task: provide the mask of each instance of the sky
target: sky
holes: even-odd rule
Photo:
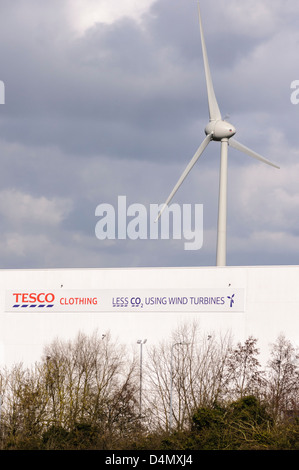
[[[185,250],[185,239],[163,239],[97,238],[95,229],[100,219],[95,210],[104,204],[113,207],[117,218],[119,196],[125,197],[127,206],[137,204],[149,213],[150,205],[163,203],[205,136],[204,129],[208,121],[208,109],[196,0],[53,0],[46,2],[39,0],[0,0],[0,79],[5,88],[5,102],[0,105],[0,268],[6,269],[215,266],[220,149],[219,143],[212,142],[198,161],[172,201],[181,207],[201,205],[203,209],[203,244],[199,250]],[[298,247],[299,241],[299,106],[291,102],[291,83],[299,78],[298,56],[299,46],[299,4],[291,0],[201,0],[200,4],[206,43],[214,86],[221,111],[237,129],[236,139],[280,166],[279,171],[229,147],[228,190],[227,263],[232,266],[261,265],[299,265]],[[126,223],[136,219],[128,214]]]

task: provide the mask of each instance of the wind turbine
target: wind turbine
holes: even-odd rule
[[[219,191],[218,218],[216,266],[226,266],[226,230],[227,208],[227,173],[228,145],[275,168],[279,168],[278,166],[252,150],[232,138],[235,134],[236,130],[234,126],[222,118],[219,108],[214,90],[208,59],[203,30],[199,4],[198,2],[198,9],[200,30],[204,67],[207,91],[209,114],[209,122],[205,128],[205,132],[206,136],[177,182],[158,215],[157,221],[197,161],[211,141],[221,142],[220,168]]]

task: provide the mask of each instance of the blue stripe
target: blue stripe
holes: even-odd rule
[[[41,308],[45,307],[49,308],[54,307],[54,304],[48,304],[50,305],[42,304],[38,304],[40,305],[34,304],[25,304],[19,305],[21,304],[17,304],[13,305],[13,308],[20,308],[18,307],[25,308],[29,307],[32,308],[37,308],[35,307]]]

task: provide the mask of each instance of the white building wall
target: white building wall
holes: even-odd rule
[[[18,361],[27,364],[40,360],[44,346],[57,337],[64,339],[74,338],[80,330],[89,334],[97,329],[99,333],[111,332],[112,337],[127,345],[136,344],[136,340],[147,338],[148,344],[154,344],[163,339],[169,339],[172,331],[181,324],[195,319],[206,334],[231,332],[236,341],[243,341],[252,335],[258,339],[258,344],[263,356],[267,357],[270,346],[282,332],[294,345],[299,345],[299,266],[233,267],[163,268],[97,269],[5,270],[0,271],[0,364],[10,366]],[[64,305],[72,298],[96,298],[98,303],[90,305]],[[35,293],[53,293],[48,298],[49,302],[33,302],[34,298],[28,295]],[[165,304],[145,304],[150,298],[167,299]],[[169,304],[169,299],[175,297],[189,303]],[[140,299],[144,307],[131,305],[131,298]],[[235,293],[234,302],[230,300]],[[114,306],[117,300],[119,306]]]

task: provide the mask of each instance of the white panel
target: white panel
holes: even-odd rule
[[[42,292],[38,290],[33,291],[5,291],[5,311],[17,313],[37,313],[67,312],[71,313],[86,312],[113,312],[120,309],[127,313],[135,311],[146,312],[243,312],[245,307],[245,289],[133,289],[86,290],[72,289],[74,290],[46,291]]]
[[[299,267],[295,266],[260,267],[152,268],[108,269],[6,270],[0,270],[0,362],[9,365],[15,362],[33,362],[40,359],[44,346],[57,337],[64,339],[73,338],[80,330],[91,334],[96,328],[101,334],[109,330],[114,338],[129,345],[134,344],[140,338],[147,338],[149,344],[169,339],[172,331],[182,323],[196,320],[203,331],[212,332],[231,332],[236,340],[244,341],[249,335],[254,335],[263,354],[267,353],[270,344],[282,333],[295,344],[299,346]],[[54,294],[47,297],[37,295],[44,294]],[[229,299],[235,293],[232,304]]]

